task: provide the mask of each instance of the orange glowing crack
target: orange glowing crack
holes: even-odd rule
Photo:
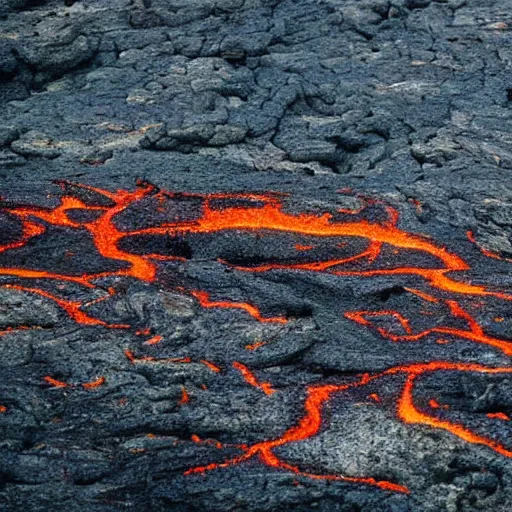
[[[50,376],[46,376],[42,379],[51,386],[55,388],[61,388],[76,387],[76,385],[67,383],[63,381],[54,378]],[[103,385],[106,381],[106,377],[99,377],[93,381],[81,384],[82,387],[87,390],[95,389]]]
[[[405,290],[415,295],[428,302],[435,303],[439,303],[439,299],[423,291],[416,289],[408,287],[404,287]]]
[[[80,309],[83,305],[82,303],[75,301],[71,301],[60,298],[50,293],[38,288],[33,288],[17,285],[2,285],[3,288],[12,289],[19,291],[36,294],[53,301],[66,312],[66,313],[71,319],[77,323],[85,325],[99,325],[104,327],[120,329],[125,329],[130,327],[129,325],[119,324],[109,324],[99,319],[92,317],[85,313]]]
[[[82,384],[82,387],[89,390],[90,389],[95,389],[101,386],[106,383],[106,378],[102,376],[93,381],[86,383]]]
[[[414,406],[412,397],[413,385],[417,375],[413,374],[408,376],[401,397],[398,403],[398,414],[404,423],[411,424],[420,424],[440,429],[443,429],[455,435],[468,443],[484,445],[502,455],[508,457],[512,457],[512,450],[506,448],[500,443],[474,433],[460,424],[453,423],[435,418],[424,413],[419,410]],[[512,372],[512,367],[509,371]]]
[[[345,317],[362,325],[373,328],[382,336],[395,342],[404,341],[417,341],[426,337],[431,334],[439,334],[448,335],[491,346],[501,351],[508,356],[512,356],[512,342],[507,340],[491,336],[486,334],[476,320],[454,300],[445,300],[453,318],[464,320],[469,329],[463,329],[444,326],[432,327],[416,333],[412,331],[409,320],[405,318],[399,313],[395,311],[365,311],[345,312]],[[370,319],[378,317],[387,317],[385,316],[394,318],[399,322],[406,334],[394,334],[389,330],[382,327],[376,327]],[[431,302],[433,298],[416,290],[407,289],[424,298],[427,297]]]
[[[223,444],[217,441],[211,440],[205,440],[201,439],[198,435],[194,434],[192,435],[191,436],[191,441],[197,444],[201,444],[214,445],[217,449],[221,449],[225,446]]]
[[[147,345],[155,345],[161,342],[163,338],[161,335],[156,335],[151,338],[145,341],[144,344]]]
[[[409,320],[404,317],[399,313],[395,311],[379,311],[375,312],[367,311],[359,311],[355,312],[346,312],[345,317],[363,325],[373,327],[373,323],[367,318],[384,317],[392,317],[398,321],[404,331],[408,334],[412,334],[412,330],[410,326]],[[375,329],[382,335],[393,339],[399,336],[394,336],[385,329],[380,327]]]
[[[179,405],[183,405],[190,402],[190,397],[185,387],[182,387],[182,393],[180,401],[179,400]]]
[[[0,245],[0,253],[11,250],[19,248],[24,246],[30,239],[42,234],[45,232],[45,228],[35,222],[25,221],[22,226],[23,231],[20,240],[11,243]]]
[[[207,308],[241,309],[246,312],[259,321],[265,323],[287,323],[287,320],[283,317],[263,317],[258,308],[250,304],[241,302],[217,301],[210,300],[210,294],[204,291],[193,290],[189,293],[197,299],[202,307]]]
[[[418,200],[414,198],[409,198],[408,201],[412,204],[413,204],[415,208],[417,213],[420,214],[422,213],[423,209],[422,203]]]
[[[365,258],[370,262],[374,261],[380,253],[382,245],[380,242],[370,241],[369,245],[366,249],[359,253],[349,257],[324,261],[319,262],[284,264],[273,263],[251,267],[246,267],[235,265],[232,266],[239,270],[255,272],[267,272],[273,270],[299,270],[319,272],[329,271],[332,273],[336,273],[336,271],[329,270],[333,267],[347,264]],[[221,259],[218,261],[229,265],[229,263]]]
[[[186,262],[187,260],[186,258],[182,257],[168,255],[164,255],[151,253],[152,254],[146,254],[142,256],[145,259],[150,259],[162,261],[173,261]]]
[[[63,281],[80,284],[88,288],[94,288],[94,285],[90,283],[90,279],[98,278],[106,276],[106,273],[87,276],[72,276],[55,273],[44,271],[20,269],[8,267],[0,267],[0,275],[7,276],[11,276],[29,279],[50,279]]]
[[[68,383],[55,379],[50,376],[46,376],[42,379],[46,382],[51,386],[55,388],[63,388],[68,387]]]
[[[42,329],[42,327],[40,326],[18,326],[14,327],[8,327],[3,330],[0,331],[0,337],[7,335],[11,333],[22,331],[37,330]]]
[[[216,440],[212,439],[204,439],[200,438],[197,434],[192,434],[190,438],[193,443],[199,444],[210,445],[214,446],[218,449],[222,449],[228,447],[233,447],[243,449],[247,449],[247,445],[242,444],[242,445],[238,444],[222,443]]]
[[[8,411],[6,410],[8,410],[6,406],[2,405],[0,405],[0,413],[4,413]]]
[[[432,399],[428,402],[430,407],[434,409],[447,409],[450,407],[447,405],[441,405],[437,400],[433,399]]]
[[[511,418],[506,414],[501,412],[497,412],[495,413],[488,413],[485,415],[489,418],[494,419],[499,419],[505,421],[510,421]]]
[[[478,244],[474,235],[472,231],[467,231],[467,237],[469,241],[476,245],[479,250],[480,250],[482,254],[490,258],[496,259],[501,261],[512,262],[512,259],[508,258],[502,257],[498,254],[494,252],[484,248]]]
[[[432,287],[448,292],[465,295],[488,296],[496,297],[507,301],[512,300],[511,294],[488,290],[485,286],[479,285],[475,285],[461,281],[456,281],[446,276],[447,273],[456,270],[469,270],[470,267],[450,270],[444,269],[428,269],[418,268],[400,267],[393,269],[380,269],[364,271],[333,271],[332,274],[340,276],[348,276],[371,277],[387,275],[416,275],[422,277],[429,282]]]
[[[425,373],[440,371],[456,371],[477,372],[487,374],[512,374],[512,367],[504,367],[494,368],[472,363],[451,363],[443,361],[435,361],[427,363],[397,366],[373,375],[364,374],[355,382],[339,385],[316,385],[308,387],[304,407],[305,413],[296,426],[291,427],[278,438],[253,444],[244,449],[243,454],[220,463],[214,463],[189,469],[184,473],[188,475],[202,473],[239,464],[256,456],[267,466],[292,472],[310,478],[328,480],[336,480],[367,484],[391,491],[409,493],[407,487],[387,481],[378,481],[372,478],[360,477],[349,477],[337,475],[318,475],[302,471],[297,467],[286,463],[274,453],[273,449],[283,445],[308,439],[318,434],[322,426],[322,408],[333,394],[348,391],[354,388],[364,386],[383,377],[402,374],[406,374],[406,381],[397,402],[397,415],[405,423],[422,425],[445,430],[469,443],[483,445],[506,457],[512,457],[512,451],[495,441],[475,433],[461,425],[436,418],[418,410],[413,402],[413,386],[416,379]]]
[[[254,374],[250,371],[248,367],[239,362],[235,362],[231,365],[240,372],[247,383],[254,387],[262,390],[266,395],[272,395],[275,391],[270,383],[258,381]]]
[[[221,368],[213,363],[209,361],[203,359],[199,361],[207,367],[212,371],[215,373],[217,373],[221,372]]]
[[[282,212],[282,204],[267,204],[260,208],[252,207],[239,208],[235,207],[228,207],[221,210],[216,210],[205,206],[203,216],[192,223],[163,225],[160,227],[143,229],[131,232],[131,234],[152,234],[180,232],[203,233],[211,233],[226,230],[267,230],[280,231],[320,237],[353,237],[367,239],[389,244],[399,248],[423,251],[441,260],[451,270],[468,270],[468,266],[461,258],[442,247],[437,247],[427,240],[418,235],[413,235],[388,224],[384,226],[376,223],[371,223],[365,220],[352,222],[331,222],[332,215],[327,213],[322,215],[304,214],[289,214]]]
[[[449,272],[470,270],[469,266],[462,258],[442,247],[437,246],[421,236],[408,233],[397,228],[390,222],[383,225],[362,221],[338,223],[331,222],[331,214],[314,215],[306,214],[293,215],[282,212],[280,204],[267,204],[260,208],[226,208],[220,211],[204,207],[203,217],[190,224],[182,225],[169,225],[158,228],[150,228],[133,233],[177,233],[211,233],[226,230],[243,230],[254,231],[267,230],[280,231],[318,237],[345,237],[366,238],[374,248],[380,244],[386,243],[397,248],[420,251],[439,259],[446,267],[439,269],[426,269],[410,267],[364,271],[332,272],[336,275],[353,275],[364,276],[404,274],[418,275],[424,278],[437,288],[455,293],[493,296],[512,301],[512,295],[487,290],[486,287],[454,280],[447,276]],[[259,267],[247,267],[245,270],[254,271]]]
[[[127,349],[124,352],[127,359],[132,363],[161,363],[165,364],[168,363],[193,363],[192,359],[188,357],[161,358],[157,358],[152,356],[144,356],[138,357],[134,355],[134,353]]]
[[[253,351],[259,348],[268,344],[268,342],[266,341],[259,341],[252,344],[249,344],[245,346],[246,350]]]
[[[97,298],[84,303],[82,307],[89,307],[104,301],[111,297],[113,297],[116,293],[115,289],[113,287],[109,287],[107,291],[107,294]]]
[[[432,408],[436,409],[440,408],[440,404],[434,399],[431,399],[429,402],[429,406]]]
[[[124,351],[125,356],[131,363],[135,364],[139,363],[182,364],[187,364],[196,362],[189,357],[182,357],[160,358],[155,357],[151,356],[145,356],[137,357],[133,352],[128,349]],[[210,370],[215,373],[221,373],[221,368],[215,364],[209,361],[203,359],[198,362],[204,365]]]
[[[263,231],[265,230],[300,234],[306,236],[329,237],[352,237],[366,239],[374,243],[388,244],[396,248],[419,251],[434,257],[444,263],[444,268],[436,269],[426,269],[411,267],[365,271],[333,272],[337,275],[354,275],[363,276],[403,274],[420,275],[437,288],[455,293],[493,296],[512,301],[512,296],[498,292],[490,291],[485,287],[454,280],[447,276],[449,272],[470,270],[469,265],[459,256],[421,236],[403,231],[393,225],[391,221],[383,224],[374,223],[364,220],[349,222],[332,222],[332,215],[327,213],[319,215],[305,214],[290,214],[283,212],[281,203],[268,203],[260,207],[228,207],[218,210],[210,208],[206,203],[203,208],[203,215],[193,222],[172,224],[132,231],[130,235],[141,234],[213,233],[228,230]],[[245,270],[254,270],[251,266]]]

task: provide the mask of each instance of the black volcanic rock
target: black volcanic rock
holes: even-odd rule
[[[512,507],[511,280],[512,250],[512,21],[508,4],[492,0],[0,0],[0,511],[245,511],[404,512],[509,511]]]

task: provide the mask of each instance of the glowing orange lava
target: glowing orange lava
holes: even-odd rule
[[[155,345],[161,342],[163,338],[159,335],[155,335],[155,336],[149,339],[144,342],[145,345]]]
[[[418,341],[432,334],[452,335],[453,337],[487,345],[495,348],[501,351],[508,356],[512,356],[512,341],[499,338],[486,334],[476,320],[455,300],[444,300],[451,314],[450,318],[463,320],[467,325],[468,329],[463,329],[445,326],[439,326],[430,328],[414,333],[410,325],[410,321],[401,314],[395,311],[368,311],[346,312],[345,317],[367,327],[375,328],[380,335],[395,342],[404,341]],[[396,334],[385,328],[381,327],[375,327],[371,319],[379,317],[391,317],[398,321],[402,328],[405,334]],[[432,301],[433,298],[416,290],[408,289],[412,292],[427,300]],[[435,299],[435,303],[442,301]]]
[[[467,231],[467,236],[470,241],[475,244],[484,255],[491,258],[503,261],[512,262],[512,259],[508,258],[501,257],[501,256],[487,249],[486,249],[479,245],[472,231]]]
[[[499,419],[505,421],[510,421],[510,417],[506,414],[501,412],[497,412],[495,413],[488,413],[487,416],[488,418],[495,419]]]
[[[512,341],[489,334],[470,311],[464,300],[479,298],[482,311],[487,299],[511,301],[512,294],[473,282],[464,274],[472,269],[469,264],[452,250],[425,236],[400,229],[398,211],[380,200],[356,195],[362,205],[354,209],[339,208],[333,213],[291,213],[286,209],[285,195],[274,193],[228,193],[202,194],[169,192],[140,181],[134,191],[118,190],[113,192],[90,186],[60,182],[62,190],[58,205],[52,208],[0,204],[0,212],[19,221],[20,227],[18,239],[0,245],[2,259],[45,236],[50,227],[86,235],[99,255],[116,265],[100,272],[68,273],[12,264],[0,266],[1,287],[30,295],[36,295],[57,305],[71,322],[97,329],[128,329],[138,336],[150,336],[143,344],[158,352],[163,336],[152,334],[151,328],[112,323],[92,312],[91,307],[114,297],[118,292],[113,286],[105,288],[98,283],[105,278],[127,278],[150,283],[159,283],[159,270],[165,265],[187,265],[187,259],[180,255],[159,254],[149,250],[140,255],[123,248],[130,239],[161,236],[183,239],[197,235],[215,235],[226,231],[268,235],[291,234],[294,240],[304,236],[304,243],[295,243],[292,247],[298,253],[295,260],[241,265],[218,259],[221,263],[243,272],[316,272],[340,277],[370,278],[375,276],[420,277],[429,291],[403,287],[405,291],[424,301],[423,316],[439,323],[431,327],[417,327],[420,319],[392,309],[343,312],[345,317],[393,342],[417,342],[431,337],[440,345],[459,340],[487,346],[508,357],[512,356]],[[502,456],[512,457],[512,448],[445,417],[452,417],[453,412],[433,398],[424,406],[415,405],[415,385],[424,375],[446,372],[459,372],[501,375],[512,374],[512,366],[492,367],[474,363],[431,361],[391,367],[376,374],[365,374],[345,384],[317,384],[306,387],[303,416],[278,437],[248,445],[230,445],[242,452],[237,457],[188,469],[189,475],[240,464],[254,458],[269,467],[309,478],[372,485],[387,491],[409,493],[405,485],[361,475],[353,476],[315,473],[291,464],[274,452],[276,448],[310,439],[326,427],[322,413],[325,405],[335,394],[345,398],[355,389],[378,383],[382,379],[395,379],[400,390],[397,396],[385,400],[371,389],[365,390],[374,407],[385,407],[394,400],[398,419],[417,428],[440,429],[468,443],[483,446]],[[118,220],[122,213],[144,201],[156,201],[155,211],[162,216],[166,210],[166,201],[185,198],[199,202],[198,215],[190,220],[175,220],[130,230],[120,229]],[[176,290],[194,297],[203,308],[218,308],[238,311],[261,323],[287,324],[287,315],[269,316],[253,303],[218,297],[220,293],[177,286]],[[125,349],[125,357],[133,364],[201,364],[220,377],[232,375],[209,360],[187,357],[136,356],[132,349]],[[276,393],[272,383],[259,381],[253,371],[242,362],[223,362],[223,368],[231,363],[247,383],[270,397]],[[315,258],[313,237],[346,251],[354,241],[355,253],[329,259]],[[83,384],[70,384],[46,375],[43,380],[51,387],[93,390],[106,383],[104,376]],[[64,298],[50,286],[62,291],[68,286],[95,293],[89,300],[81,301]],[[394,258],[409,256],[416,262],[421,255],[429,264],[394,264]],[[1,328],[0,335],[41,327],[20,325]],[[193,436],[190,441],[222,448],[227,445]],[[379,209],[382,220],[369,220],[364,216],[370,208]],[[487,418],[509,421],[509,416],[502,412],[489,412]],[[483,256],[504,261],[509,260],[478,246]],[[190,395],[183,386],[179,405],[190,404]],[[269,342],[259,341],[244,347],[251,351],[265,346]],[[425,310],[444,307],[441,318]],[[422,204],[411,198],[418,213],[422,212]],[[66,258],[71,258],[78,251],[66,250]],[[468,239],[477,245],[473,233],[467,232]],[[82,217],[72,215],[77,211],[89,214]],[[98,198],[97,204],[91,205],[92,197]],[[0,405],[0,412],[7,412],[6,406]],[[495,317],[497,323],[504,317]]]
[[[287,323],[286,319],[282,317],[263,317],[259,309],[252,305],[247,303],[224,301],[214,301],[210,300],[210,296],[207,292],[195,290],[193,290],[189,293],[198,300],[202,307],[207,308],[239,309],[245,311],[260,322],[279,323]]]
[[[199,361],[212,371],[216,373],[217,373],[221,372],[221,368],[210,361],[208,361],[203,359]]]
[[[63,388],[68,387],[68,383],[55,379],[50,376],[44,376],[44,381],[48,383],[51,386],[57,388]]]
[[[18,285],[1,285],[4,288],[36,294],[51,300],[61,307],[68,315],[73,320],[77,323],[87,325],[100,325],[106,327],[113,328],[126,329],[130,327],[129,325],[117,324],[109,324],[99,319],[89,316],[80,309],[84,305],[80,302],[72,301],[62,299],[50,293],[38,288],[27,287]]]
[[[257,349],[261,347],[266,345],[269,342],[264,341],[260,341],[252,344],[249,344],[245,346],[246,350],[248,350],[252,351]]]
[[[102,376],[93,381],[82,384],[82,386],[86,389],[95,389],[101,386],[106,383],[106,378]]]
[[[270,395],[274,393],[275,391],[269,383],[265,382],[260,382],[251,371],[248,367],[238,362],[234,362],[233,367],[239,371],[242,375],[247,383],[254,387],[262,390],[265,394]]]
[[[163,358],[159,358],[151,356],[145,356],[137,357],[133,352],[128,349],[124,351],[125,356],[131,363],[135,364],[139,363],[172,364],[186,364],[196,362],[189,357],[181,357]],[[221,368],[215,364],[210,361],[202,359],[202,360],[197,361],[207,367],[210,370],[215,373],[221,373]]]
[[[185,387],[182,387],[182,393],[181,398],[179,402],[179,405],[183,405],[189,403],[190,401],[190,397]]]
[[[50,376],[46,376],[42,379],[51,386],[55,388],[71,388],[76,387],[76,385],[67,383],[63,381],[54,378]],[[95,389],[101,386],[106,382],[106,378],[102,376],[98,378],[93,381],[81,384],[81,388],[82,387],[87,390]]]

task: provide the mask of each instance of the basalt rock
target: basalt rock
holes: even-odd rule
[[[125,510],[177,511],[469,512],[512,509],[512,344],[510,340],[512,287],[512,105],[510,12],[496,0],[61,0],[0,2],[0,510],[107,512]]]

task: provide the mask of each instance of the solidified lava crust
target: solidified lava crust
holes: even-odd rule
[[[154,346],[166,341],[160,334],[153,334],[150,327],[110,321],[90,312],[90,306],[116,300],[120,283],[129,279],[159,285],[160,266],[187,266],[187,260],[172,253],[154,253],[148,243],[147,253],[120,249],[120,243],[133,237],[158,236],[193,240],[199,234],[213,237],[222,232],[259,234],[262,238],[293,234],[315,238],[336,248],[342,244],[349,256],[320,260],[293,245],[300,263],[261,263],[243,266],[218,258],[222,265],[241,273],[326,273],[340,280],[348,276],[363,279],[378,275],[416,276],[423,289],[403,288],[403,293],[434,305],[444,304],[447,313],[441,324],[417,331],[411,325],[429,312],[420,312],[420,318],[408,318],[396,310],[369,310],[340,312],[344,317],[376,332],[383,338],[398,343],[419,341],[437,335],[492,347],[509,358],[512,354],[512,340],[488,334],[475,317],[463,308],[460,301],[484,298],[504,302],[512,301],[512,294],[453,275],[471,269],[467,262],[447,247],[421,235],[404,231],[398,227],[399,213],[381,201],[361,199],[363,206],[356,210],[338,209],[336,221],[331,213],[289,213],[283,202],[272,195],[235,194],[195,195],[201,199],[199,209],[191,220],[168,221],[155,226],[124,230],[118,227],[117,217],[148,197],[165,209],[165,202],[181,202],[189,194],[168,192],[141,181],[134,191],[120,190],[113,192],[95,187],[60,181],[61,192],[54,208],[19,206],[8,203],[0,206],[2,214],[19,220],[19,238],[1,246],[2,262],[0,273],[14,282],[1,284],[2,288],[19,292],[21,297],[35,295],[57,306],[67,317],[68,323],[133,332],[135,336],[146,338],[141,345]],[[379,372],[356,375],[343,384],[316,383],[305,386],[304,413],[294,425],[289,426],[277,437],[239,446],[240,454],[222,461],[187,468],[183,474],[189,477],[243,464],[256,457],[260,464],[313,480],[339,481],[373,486],[386,491],[408,494],[412,491],[401,482],[378,479],[367,475],[355,476],[308,470],[275,453],[279,447],[313,438],[329,425],[323,414],[325,407],[334,395],[349,396],[354,389],[373,386],[390,377],[399,381],[398,390],[391,398],[386,411],[406,424],[443,430],[469,444],[480,445],[504,457],[512,458],[512,448],[506,441],[486,432],[485,425],[469,426],[459,419],[441,416],[434,396],[426,407],[415,404],[415,383],[426,375],[450,372],[507,377],[512,371],[512,366],[441,360],[429,360],[389,367]],[[88,235],[97,253],[105,259],[120,263],[118,269],[69,274],[64,268],[58,271],[39,270],[29,263],[17,264],[16,252],[45,237],[51,228],[62,228]],[[188,289],[184,281],[174,289],[181,294],[193,297],[202,308],[234,309],[260,323],[292,324],[298,320],[285,314],[270,317],[252,303],[228,299],[212,300],[210,291]],[[410,266],[383,259],[382,251],[391,247],[394,254],[416,252],[438,261],[438,266]],[[237,360],[231,363],[249,385],[269,396],[279,392],[271,382],[262,382],[249,367]],[[148,355],[138,357],[128,348],[123,355],[132,363],[180,365],[194,362],[191,357],[160,358]],[[77,300],[64,297],[57,290],[65,290],[68,282],[100,296]],[[19,331],[43,329],[40,325],[11,325],[0,334],[7,338]],[[41,379],[52,388],[64,389],[77,386],[47,375]],[[84,192],[109,200],[109,206],[101,206],[79,198]],[[108,384],[105,375],[80,385],[88,391]],[[76,221],[68,214],[72,211],[99,213],[93,220]],[[178,406],[193,406],[190,393],[183,385]],[[215,373],[224,373],[221,365],[203,359],[199,362]],[[486,416],[491,420],[509,420],[503,411]],[[353,239],[366,241],[361,247],[350,250]],[[383,219],[379,221],[379,211],[365,215],[367,209],[384,209]],[[216,442],[217,449],[223,450],[224,443]],[[243,199],[244,206],[230,205]],[[4,405],[2,413],[9,414],[10,408]],[[211,200],[223,200],[213,208]],[[321,460],[315,460],[313,465],[321,467]]]
[[[79,0],[0,0],[0,511],[195,511],[450,512],[512,509],[512,195],[510,11],[501,2],[487,0]]]

